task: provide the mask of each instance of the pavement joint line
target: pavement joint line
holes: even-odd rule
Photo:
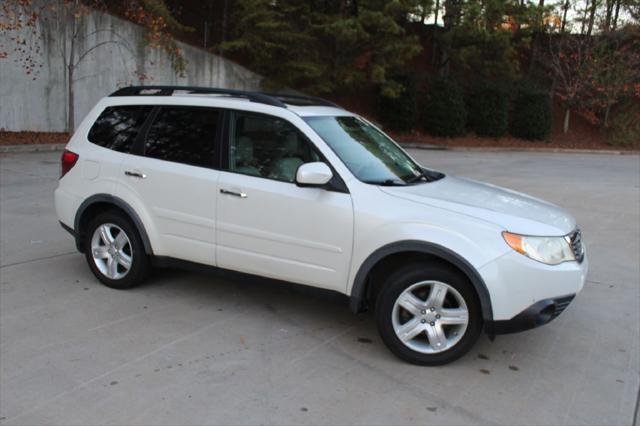
[[[33,405],[32,408],[22,412],[10,418],[3,420],[5,424],[13,423],[18,418],[31,414],[48,405],[73,392],[83,388],[116,372],[124,368],[158,353],[163,350],[197,335],[210,329],[215,326],[233,319],[245,313],[248,309],[232,316],[221,320],[215,321],[196,330],[186,335],[180,337],[172,341],[162,345],[155,349],[123,363],[106,372],[78,384],[38,404]]]
[[[461,412],[466,416],[473,420],[480,420],[480,424],[490,424],[494,425],[498,423],[480,417],[468,411],[457,404],[453,404],[444,400],[432,393],[423,389],[415,389],[419,392],[427,396],[439,404],[451,407]],[[340,355],[356,363],[385,377],[390,381],[415,388],[415,386],[408,384],[401,379],[395,377],[378,368],[372,366],[364,361],[353,356],[334,346],[333,348]],[[341,331],[314,346],[297,358],[286,363],[293,365],[324,346],[329,346],[332,342],[348,333],[361,323],[355,323]]]
[[[492,147],[472,146],[455,146],[431,144],[412,143],[408,142],[399,144],[405,149],[449,151],[468,152],[504,152],[537,153],[581,154],[627,155],[636,155],[640,154],[639,150],[594,149],[572,148],[536,147],[504,147],[496,146]]]
[[[586,280],[587,283],[599,285],[607,286],[614,285],[612,284],[598,281],[590,280]]]
[[[291,365],[298,362],[317,350],[322,347],[327,345],[333,341],[346,334],[356,327],[357,323],[353,324],[342,331],[317,344],[300,356],[293,360],[288,362]]]
[[[51,176],[40,174],[31,173],[19,170],[15,170],[10,168],[2,167],[0,167],[0,170],[7,172],[18,174],[26,175],[32,177],[48,179],[51,179]]]
[[[629,424],[634,426],[638,426],[638,410],[640,402],[640,381],[638,384],[638,389],[636,395],[636,400],[634,409],[631,420]],[[632,354],[629,358],[627,369],[635,372],[636,376],[640,377],[639,371],[635,371],[634,364],[635,359]],[[623,398],[621,398],[619,410],[618,414],[618,418],[622,419],[624,415],[623,411],[624,403]],[[631,350],[632,353],[636,351],[640,348],[638,341],[636,341],[634,346]],[[627,388],[632,385],[630,380],[625,380],[625,393],[627,392]]]
[[[394,384],[409,387],[422,396],[430,398],[434,402],[446,408],[451,408],[482,425],[495,425],[499,424],[494,421],[478,415],[471,412],[459,404],[457,400],[451,401],[442,398],[436,393],[431,392],[422,387],[417,386],[411,383],[406,382],[403,378],[394,376],[383,369],[373,366],[365,360],[354,356],[338,347],[334,346],[332,347],[338,354],[359,365],[378,374]],[[481,380],[479,374],[473,384]],[[467,388],[471,389],[471,383]]]
[[[71,252],[70,252],[59,254],[28,260],[2,265],[0,265],[0,269],[6,268],[8,267],[17,266],[39,261],[51,259],[59,257],[62,257],[77,253],[79,253],[77,251],[73,251]]]
[[[131,319],[138,317],[147,315],[153,311],[162,310],[173,305],[170,303],[152,309],[148,309],[142,312],[137,313],[133,314],[96,326],[85,331],[89,333],[124,322]]]
[[[578,389],[574,392],[570,399],[570,403],[567,405],[567,409],[562,424],[566,426],[570,423],[570,419],[571,413],[576,402],[578,395],[584,388],[584,384],[586,380],[587,372],[591,363],[592,357],[595,350],[595,344],[596,342],[594,338],[590,346],[587,354],[587,358],[589,362],[585,363],[585,365],[580,371],[580,376]]]
[[[67,144],[63,143],[64,144],[26,144],[4,145],[0,145],[0,153],[35,153],[50,152],[61,151],[65,148]]]
[[[89,329],[84,331],[84,333],[90,333],[99,330],[103,328],[112,326],[131,319],[142,316],[147,315],[152,312],[164,309],[171,306],[171,304],[167,304],[156,308],[148,309],[143,312],[127,316]],[[42,352],[56,346],[60,345],[64,346],[72,342],[74,338],[53,342],[41,347],[36,350],[38,352]]]
[[[633,417],[632,422],[633,420],[633,426],[637,426],[639,425],[639,421],[640,393],[640,385],[639,385],[637,393],[636,400]]]

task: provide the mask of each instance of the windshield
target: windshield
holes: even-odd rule
[[[421,168],[389,138],[370,124],[360,118],[352,116],[317,116],[304,119],[331,148],[357,178],[366,183],[382,185],[402,185],[419,180],[423,173]]]

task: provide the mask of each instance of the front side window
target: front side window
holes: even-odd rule
[[[402,185],[419,180],[423,172],[420,167],[389,138],[373,126],[358,117],[348,116],[317,116],[304,119],[332,149],[341,160],[358,179],[366,183],[382,185]]]
[[[145,144],[145,156],[168,161],[203,167],[211,167],[214,163],[215,143],[220,111],[211,108],[195,107],[162,107],[149,129]]]
[[[88,140],[93,143],[106,148],[121,152],[130,152],[142,126],[153,107],[151,106],[116,106],[106,108],[100,115],[89,131]]]
[[[298,167],[302,164],[321,160],[309,142],[298,129],[285,120],[276,117],[258,114],[234,112],[232,116],[232,122],[230,136],[229,163],[229,171],[288,182],[295,182],[295,177]]]

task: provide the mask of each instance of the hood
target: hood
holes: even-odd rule
[[[428,183],[404,186],[390,186],[380,187],[381,190],[390,195],[417,202],[425,205],[439,208],[470,216],[490,222],[512,232],[528,235],[541,235],[545,236],[566,235],[576,228],[575,219],[563,209],[555,205],[528,195],[493,185],[459,177],[446,176],[439,180]]]

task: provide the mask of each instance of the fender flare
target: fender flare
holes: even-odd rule
[[[76,241],[76,245],[79,251],[82,251],[82,236],[80,230],[80,222],[85,211],[92,205],[96,203],[106,203],[111,204],[123,210],[128,215],[140,236],[145,250],[145,253],[149,255],[153,255],[152,247],[145,228],[139,216],[131,206],[123,200],[110,194],[96,194],[84,200],[77,210],[74,221],[74,228]]]
[[[432,243],[416,240],[407,240],[388,244],[374,251],[361,265],[355,277],[350,296],[350,309],[355,313],[363,311],[363,306],[366,295],[367,279],[368,274],[379,261],[390,255],[402,252],[418,252],[435,256],[441,258],[457,267],[465,274],[472,284],[475,289],[480,301],[482,314],[485,321],[493,321],[493,314],[490,296],[487,286],[479,273],[468,261],[448,248]]]

